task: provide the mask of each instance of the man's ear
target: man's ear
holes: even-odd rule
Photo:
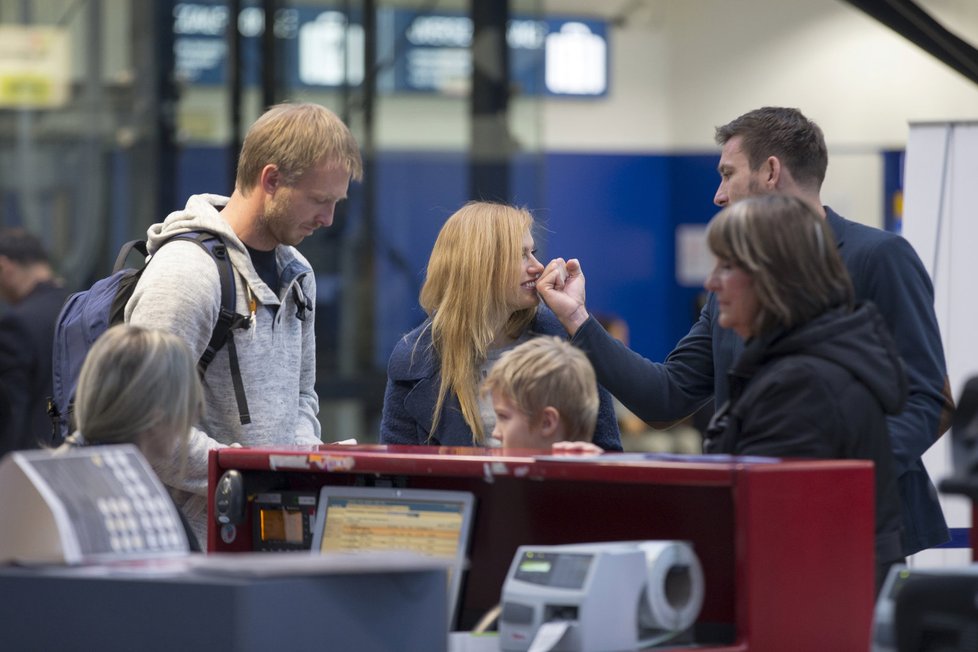
[[[763,183],[768,191],[772,191],[778,188],[784,172],[780,159],[775,156],[769,156],[762,165],[761,170]]]
[[[555,408],[551,406],[547,406],[542,411],[540,419],[540,433],[542,437],[553,439],[556,437],[560,424],[560,418],[559,411]]]
[[[259,176],[259,185],[266,194],[273,195],[277,189],[282,185],[282,176],[276,164],[266,164],[262,169]]]

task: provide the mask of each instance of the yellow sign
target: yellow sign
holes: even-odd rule
[[[66,29],[47,26],[28,26],[0,25],[0,108],[56,108],[66,104],[70,96],[70,58],[68,33]]]

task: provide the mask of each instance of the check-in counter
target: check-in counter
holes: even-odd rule
[[[863,461],[783,461],[708,457],[668,458],[631,454],[608,454],[595,458],[539,456],[536,452],[459,448],[325,445],[320,447],[260,449],[227,448],[210,452],[209,484],[212,492],[226,471],[237,471],[246,499],[242,522],[230,527],[217,524],[212,500],[207,547],[214,552],[255,551],[274,544],[256,522],[275,513],[268,496],[285,496],[291,502],[280,509],[304,512],[306,520],[316,511],[308,502],[323,484],[382,484],[415,488],[459,490],[474,493],[477,503],[457,629],[467,629],[499,602],[502,583],[519,545],[662,539],[690,541],[702,565],[705,587],[704,603],[690,641],[700,650],[868,650],[874,598],[874,488],[872,463]],[[308,544],[298,540],[284,543],[298,548]]]

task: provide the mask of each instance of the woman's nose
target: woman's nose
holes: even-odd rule
[[[713,292],[717,290],[718,288],[716,269],[714,268],[708,275],[705,280],[704,284],[704,288],[708,291]]]

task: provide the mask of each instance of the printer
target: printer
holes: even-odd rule
[[[640,541],[577,544],[550,546],[521,546],[516,552],[503,586],[499,624],[500,650],[520,652],[530,649],[563,651],[632,650],[665,641],[688,629],[698,616],[703,600],[703,575],[698,559],[688,543],[679,541]]]

